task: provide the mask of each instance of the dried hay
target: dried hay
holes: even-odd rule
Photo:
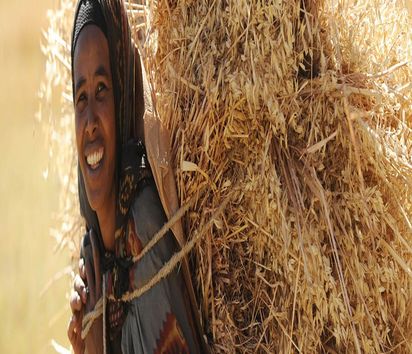
[[[74,125],[74,118],[72,98],[71,69],[71,34],[76,0],[60,0],[55,10],[49,10],[47,14],[49,25],[48,29],[43,31],[44,43],[40,46],[46,58],[45,73],[39,89],[39,99],[40,103],[38,115],[40,121],[47,134],[47,139],[45,143],[49,148],[49,165],[46,170],[45,177],[50,173],[55,173],[60,183],[61,192],[59,200],[60,204],[57,213],[61,227],[57,229],[52,229],[51,233],[61,248],[67,247],[75,257],[79,257],[79,241],[84,232],[83,225],[80,219],[80,213],[78,197],[77,176],[77,152]]]
[[[194,1],[160,0],[145,7],[135,5],[130,13],[142,50],[152,86],[156,93],[155,106],[158,114],[171,129],[177,181],[182,205],[194,196],[198,199],[184,220],[189,238],[209,222],[212,214],[224,202],[228,204],[192,251],[194,279],[206,328],[215,352],[412,352],[412,197],[412,104],[411,85],[412,33],[411,20],[401,3],[381,0],[347,1],[246,1],[220,0]],[[46,35],[48,62],[44,93],[48,103],[47,89],[59,87],[64,91],[61,118],[50,119],[54,157],[69,195],[65,194],[63,212],[62,240],[74,245],[79,236],[74,153],[69,69],[66,65],[73,7],[73,1],[61,1],[61,8],[51,18],[51,29]]]

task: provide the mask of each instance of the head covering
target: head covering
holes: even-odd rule
[[[100,7],[96,1],[85,0],[87,1],[80,1],[78,6],[78,10],[73,30],[72,55],[73,56],[77,41],[80,33],[83,28],[89,24],[93,24],[99,27],[107,39],[107,30],[106,23],[104,18]]]
[[[140,182],[150,174],[143,144],[136,135],[137,127],[143,121],[144,105],[142,75],[140,60],[137,50],[132,41],[126,10],[122,0],[79,0],[75,14],[71,45],[73,97],[74,97],[74,73],[73,69],[74,53],[78,38],[83,28],[91,23],[98,26],[106,36],[108,42],[115,106],[116,134],[116,164],[115,179],[117,195],[116,202],[116,238],[124,234],[124,221],[129,211]],[[92,210],[88,201],[83,176],[78,165],[78,180],[80,211],[86,222],[87,230],[92,229],[98,234],[101,242],[101,233],[96,213]]]

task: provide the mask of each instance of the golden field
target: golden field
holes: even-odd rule
[[[67,295],[70,279],[68,275],[59,276],[69,262],[67,251],[55,252],[56,242],[50,235],[50,229],[53,225],[55,212],[58,206],[58,196],[59,186],[56,177],[50,173],[46,181],[42,173],[47,170],[50,163],[42,126],[36,121],[35,116],[38,106],[37,92],[44,70],[45,61],[40,49],[41,32],[47,25],[46,10],[57,5],[57,1],[47,0],[29,2],[21,0],[11,1],[0,0],[0,105],[1,109],[0,130],[0,146],[2,153],[0,168],[0,215],[1,235],[0,258],[0,319],[0,353],[46,353],[55,352],[51,344],[52,338],[67,348],[66,330],[69,314]]]

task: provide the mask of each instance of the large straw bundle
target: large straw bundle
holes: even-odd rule
[[[193,257],[203,313],[213,337],[214,349],[231,352],[235,349],[279,352],[294,351],[315,352],[321,350],[380,352],[393,348],[411,351],[411,260],[411,148],[412,108],[409,82],[411,71],[408,65],[391,66],[412,59],[412,34],[406,12],[395,4],[382,1],[342,2],[333,7],[330,1],[211,1],[159,1],[153,10],[153,28],[158,32],[157,49],[152,65],[158,112],[171,128],[178,184],[182,203],[206,184],[209,192],[199,196],[196,206],[186,220],[188,234],[193,235],[225,199],[230,198],[229,206],[198,244]]]
[[[146,16],[145,64],[156,96],[155,107],[159,116],[171,128],[177,181],[182,205],[195,195],[196,202],[184,220],[188,237],[194,237],[213,216],[213,223],[201,237],[192,254],[194,280],[203,316],[213,350],[217,352],[251,351],[268,352],[412,352],[412,196],[412,107],[411,82],[412,36],[411,21],[401,3],[379,0],[349,1],[242,1],[236,0],[181,1],[161,0],[146,7],[134,6],[130,14],[134,23]],[[59,155],[72,158],[73,152],[68,144]],[[69,37],[70,26],[52,30]],[[216,216],[216,209],[225,202],[224,211]],[[66,178],[71,189],[76,178]],[[66,220],[66,228],[74,231],[73,224]],[[49,36],[49,49],[56,40]],[[141,24],[134,27],[136,36]],[[61,66],[57,72],[68,70]],[[70,95],[68,84],[64,91]]]

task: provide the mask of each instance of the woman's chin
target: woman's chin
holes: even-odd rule
[[[109,163],[110,159],[107,159],[104,154],[103,157],[95,164],[89,164],[85,157],[81,162],[81,170],[83,175],[87,198],[91,209],[98,213],[100,211],[104,213],[106,209],[111,209],[109,204],[111,201],[112,190],[114,185],[114,165],[113,166]],[[110,171],[113,171],[111,174]]]
[[[107,194],[103,187],[110,185],[107,183],[105,183],[105,178],[103,162],[102,160],[101,162],[93,166],[86,163],[82,170],[85,185],[88,199],[90,205],[92,209],[96,211],[101,205],[105,195]]]
[[[114,182],[110,183],[104,184],[99,188],[89,188],[86,184],[86,192],[90,207],[99,215],[109,215],[106,213],[113,211],[111,203],[115,203],[115,196],[112,190],[110,190],[106,187],[111,186],[115,183]]]
[[[104,203],[101,193],[98,192],[100,191],[87,191],[87,195],[88,199],[91,209],[97,213],[99,213],[97,212],[103,209]]]
[[[90,183],[95,181],[86,180],[85,183],[87,196],[91,209],[96,212],[101,211],[108,208],[108,201],[110,200],[110,196],[111,192],[108,187],[112,186],[114,182],[110,182],[104,183],[103,179],[99,179],[95,182],[99,183]]]

